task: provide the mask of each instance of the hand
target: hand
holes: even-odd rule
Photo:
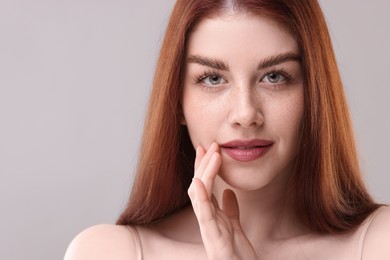
[[[218,151],[220,147],[214,142],[207,152],[199,146],[196,151],[195,168],[194,178],[188,191],[194,211],[198,221],[203,241],[209,260],[258,260],[257,256],[253,247],[243,231],[240,224],[239,217],[239,209],[237,199],[235,193],[231,190],[225,190],[222,199],[222,209],[220,208],[216,199],[212,193],[215,179],[221,165],[221,157]]]

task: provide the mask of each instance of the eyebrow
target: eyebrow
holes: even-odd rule
[[[268,57],[265,58],[260,61],[257,68],[259,70],[263,69],[280,64],[285,62],[292,61],[296,61],[300,62],[302,59],[300,55],[292,52],[286,52],[288,53],[283,53]],[[205,57],[198,55],[192,55],[187,58],[187,62],[190,63],[194,63],[209,67],[220,70],[229,70],[229,66],[224,62],[223,61],[218,59]]]
[[[302,59],[300,55],[292,52],[286,52],[288,53],[283,53],[273,56],[267,57],[260,61],[258,65],[258,70],[264,69],[269,67],[277,65],[285,62],[292,61],[296,61],[301,62]]]
[[[221,60],[212,58],[204,57],[197,55],[192,55],[187,58],[188,63],[195,63],[209,67],[220,70],[229,70],[229,68],[227,64],[222,61]]]

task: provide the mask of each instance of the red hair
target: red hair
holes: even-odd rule
[[[182,88],[185,65],[186,44],[192,29],[200,19],[228,11],[243,12],[269,16],[286,26],[297,41],[302,57],[302,67],[304,74],[304,112],[301,141],[290,186],[297,215],[307,227],[317,232],[328,233],[338,233],[348,231],[356,227],[378,207],[367,192],[361,177],[347,104],[329,34],[321,9],[316,0],[178,0],[174,8],[165,36],[157,65],[141,148],[136,178],[128,204],[116,224],[150,224],[167,216],[189,204],[187,190],[193,175],[194,151],[186,127],[180,125]]]

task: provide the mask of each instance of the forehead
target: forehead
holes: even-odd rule
[[[257,58],[283,52],[293,52],[298,53],[298,46],[296,41],[287,28],[277,21],[265,15],[258,15],[243,13],[224,13],[217,16],[203,19],[198,23],[190,34],[187,49],[187,55],[194,55],[196,54],[201,55],[214,56],[225,55],[230,53],[235,55],[254,56]]]

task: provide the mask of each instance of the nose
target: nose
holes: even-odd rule
[[[257,92],[256,94],[254,89],[253,91],[246,89],[238,89],[232,93],[230,102],[231,110],[229,117],[230,123],[235,126],[240,126],[246,128],[252,128],[261,126],[264,122],[264,117],[261,111],[261,101]]]

